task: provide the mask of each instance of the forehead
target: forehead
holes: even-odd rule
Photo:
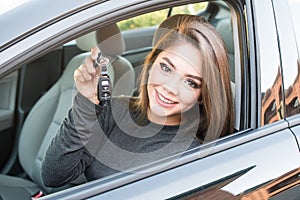
[[[188,43],[184,43],[181,45],[179,45],[168,48],[164,50],[159,54],[158,58],[168,57],[173,63],[175,67],[179,69],[181,68],[185,69],[194,70],[200,73],[201,68],[202,64],[202,60],[200,52],[196,47]]]

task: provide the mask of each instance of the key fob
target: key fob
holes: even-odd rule
[[[107,105],[111,98],[111,83],[107,70],[109,62],[109,59],[105,57],[99,52],[97,57],[94,61],[94,64],[93,62],[94,67],[101,67],[101,74],[98,81],[97,95],[99,102],[100,100],[100,105]]]

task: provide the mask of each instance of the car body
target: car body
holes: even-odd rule
[[[0,194],[7,199],[14,199],[10,192],[19,191],[22,186],[6,185],[6,177],[17,177],[37,182],[35,173],[41,173],[33,167],[30,175],[25,169],[28,164],[22,164],[29,160],[38,164],[41,158],[37,159],[35,154],[30,157],[25,157],[20,154],[20,140],[28,140],[29,146],[21,149],[31,149],[33,145],[37,152],[44,144],[32,142],[38,139],[22,137],[24,126],[31,126],[27,119],[38,100],[42,98],[61,76],[69,62],[75,55],[85,53],[76,47],[76,39],[104,26],[148,13],[165,9],[171,14],[174,7],[207,2],[207,7],[196,14],[204,16],[220,31],[230,54],[232,74],[231,80],[234,84],[235,126],[235,133],[186,152],[183,156],[158,161],[148,166],[137,169],[130,173],[123,173],[56,191],[51,192],[40,199],[187,199],[195,196],[199,198],[222,191],[226,191],[243,199],[299,199],[300,195],[299,179],[300,155],[299,150],[300,128],[299,102],[300,42],[300,25],[295,23],[300,17],[300,2],[296,0],[235,0],[231,1],[163,0],[153,1],[129,0],[123,1],[111,0],[93,1],[89,0],[63,1],[32,0],[0,15],[0,23],[2,27],[0,39],[0,90],[1,94],[0,105],[0,141],[2,148],[1,159]],[[157,26],[151,26],[122,32],[127,49],[122,56],[130,61],[134,67],[139,68],[143,60],[152,47],[152,38]],[[45,116],[50,115],[46,111]]]

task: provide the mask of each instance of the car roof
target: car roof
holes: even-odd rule
[[[92,5],[101,3],[107,0],[98,1],[92,0],[74,0],[70,1],[52,0],[30,0],[13,9],[7,11],[0,15],[0,23],[2,28],[0,40],[0,52],[7,46],[9,46],[11,41],[16,41],[17,38],[21,39],[27,35],[32,33],[36,31],[47,24],[51,24],[51,21],[55,22],[75,12],[78,12],[91,6]]]

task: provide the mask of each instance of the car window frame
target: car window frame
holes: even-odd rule
[[[252,129],[245,129],[245,130],[238,132],[238,133],[226,138],[216,141],[220,145],[219,148],[216,147],[214,152],[209,152],[212,153],[208,155],[210,155],[219,151],[222,151],[227,148],[231,148],[249,140],[249,141],[255,139],[255,137],[260,137],[256,135],[255,134],[250,136],[249,135],[249,131]],[[71,38],[73,39],[78,36],[87,33],[85,29],[83,32],[83,28],[79,28],[79,26],[84,24],[73,24],[73,27],[77,27],[78,32],[72,31],[59,35],[59,37],[53,42],[49,42],[49,40],[46,40],[50,43],[44,45],[43,48],[45,48],[41,53],[37,54],[40,55],[46,52],[45,47],[52,47],[52,45],[57,45],[57,43],[61,43],[65,42],[67,37],[64,36],[68,35],[68,41],[70,37]],[[100,26],[97,23],[105,22],[103,21],[107,20],[106,23],[108,23],[113,22],[108,18],[113,17],[113,16],[117,18],[117,17],[112,14],[106,14],[108,15],[102,18],[103,19],[99,19],[95,22],[89,22],[89,24],[83,27],[88,27],[89,30]],[[129,176],[129,177],[123,174],[119,179],[121,183],[125,184],[129,183],[127,181],[137,181],[136,177]],[[246,56],[248,58],[245,54],[245,52],[239,52],[237,59],[239,59]],[[240,30],[236,30],[236,34],[238,35],[239,43],[241,39],[246,39],[244,38],[240,38],[242,33],[238,31]],[[187,162],[189,162],[186,160],[182,160],[178,163],[177,164],[178,166]],[[241,79],[244,78],[246,72],[242,72],[241,73]],[[166,3],[166,7],[168,5],[175,5],[175,3]],[[245,138],[241,141],[237,142],[238,138],[242,138],[240,137]],[[122,181],[122,177],[125,176],[126,181],[123,182]],[[91,186],[95,183],[88,183],[88,186]],[[246,104],[247,107],[249,102],[250,104],[250,99]],[[199,159],[199,157],[195,158],[194,156],[193,160],[195,159]],[[25,61],[27,62],[29,60],[24,59],[24,63]],[[95,19],[95,16],[89,20]],[[241,85],[240,88],[242,90],[243,85]],[[246,62],[248,62],[246,58],[244,62]],[[75,35],[71,34],[73,33],[77,33]],[[115,182],[113,181],[110,183],[112,184]],[[33,51],[37,53],[37,50]],[[241,69],[241,71],[244,71],[244,69]],[[241,99],[243,98],[247,98],[245,97],[241,97]],[[160,171],[155,172],[158,173],[162,171]],[[245,48],[246,49],[245,45],[243,48]],[[132,6],[133,10],[134,6]],[[97,17],[101,18],[99,16],[99,15]],[[245,63],[245,67],[246,67],[246,63]],[[246,127],[249,125],[245,125]],[[247,79],[244,80],[248,80],[248,77]],[[241,83],[239,84],[242,84],[242,80]]]
[[[299,69],[298,62],[300,61],[299,54],[299,48],[296,37],[294,30],[294,25],[292,22],[292,17],[290,12],[290,8],[287,1],[282,2],[275,0],[273,0],[275,14],[277,26],[278,35],[279,39],[279,45],[281,53],[281,59],[283,74],[284,90],[287,91],[290,85],[289,82],[294,80],[297,76],[297,73],[299,76],[298,67]],[[285,115],[285,119],[290,122],[290,126],[295,126],[300,124],[300,113],[290,115],[287,113],[286,104],[287,97],[288,96],[284,95],[285,99],[284,105]],[[292,74],[296,75],[293,78],[290,76]]]

